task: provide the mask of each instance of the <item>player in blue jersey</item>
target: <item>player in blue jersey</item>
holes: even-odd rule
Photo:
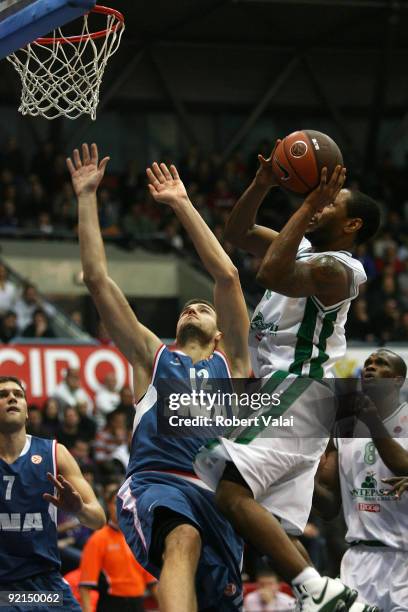
[[[23,592],[5,609],[15,611],[24,610],[46,611],[50,609],[45,594],[55,598],[60,593],[63,599],[55,599],[59,610],[68,611],[81,610],[60,573],[60,562],[57,544],[57,508],[76,515],[82,524],[94,529],[102,527],[105,522],[105,515],[90,486],[83,477],[77,464],[65,447],[54,440],[41,439],[26,434],[27,404],[24,390],[19,379],[11,376],[0,376],[0,526],[1,534],[0,557],[0,591]],[[26,598],[28,592],[36,592],[38,596],[37,602],[44,602],[43,606],[28,607]]]
[[[96,145],[83,145],[81,157],[77,149],[68,163],[79,206],[79,235],[84,278],[103,321],[114,341],[134,368],[134,388],[137,404],[131,455],[126,481],[119,492],[118,514],[120,525],[136,557],[149,572],[160,578],[158,598],[161,612],[194,612],[198,609],[224,612],[241,609],[242,599],[240,572],[242,542],[226,519],[215,508],[213,493],[194,475],[192,464],[195,454],[203,441],[201,437],[179,438],[159,434],[157,427],[157,386],[159,379],[173,379],[190,391],[193,384],[208,383],[214,378],[247,377],[250,370],[247,343],[249,321],[237,271],[217,240],[191,203],[174,167],[155,164],[147,171],[152,198],[171,207],[185,228],[196,248],[204,265],[215,281],[214,292],[215,307],[203,300],[194,300],[184,307],[179,318],[176,334],[176,346],[171,350],[163,345],[156,335],[139,322],[121,291],[109,276],[98,220],[96,192],[109,158],[99,161]]]

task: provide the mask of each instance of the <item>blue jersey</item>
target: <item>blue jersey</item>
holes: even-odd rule
[[[230,373],[226,359],[222,353],[215,350],[209,359],[202,360],[194,364],[189,356],[178,350],[169,350],[164,344],[159,350],[156,356],[152,380],[145,395],[136,407],[136,414],[127,477],[137,472],[148,470],[172,470],[193,473],[192,463],[200,447],[207,442],[210,435],[210,429],[203,427],[201,435],[179,437],[171,435],[166,435],[158,431],[158,417],[163,408],[158,400],[157,390],[160,386],[160,381],[168,382],[169,388],[182,389],[188,393],[195,389],[206,387],[207,390],[211,389],[211,381],[214,381],[213,391],[220,390],[220,381],[225,380],[225,390],[230,392]],[[229,407],[217,406],[219,410],[226,411]]]
[[[37,438],[27,435],[25,445],[19,457],[11,465],[0,459],[0,570],[0,584],[8,583],[51,570],[59,569],[60,562],[57,544],[56,508],[42,498],[44,493],[54,494],[54,486],[47,478],[47,472],[56,475],[56,441]]]

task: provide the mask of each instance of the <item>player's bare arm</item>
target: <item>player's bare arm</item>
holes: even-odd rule
[[[225,228],[225,235],[226,239],[236,246],[245,250],[259,257],[264,257],[271,243],[279,233],[264,226],[256,225],[256,215],[262,203],[270,189],[278,185],[273,173],[272,166],[273,153],[280,140],[278,140],[269,158],[265,158],[261,155],[258,155],[259,167],[255,177],[251,184],[237,202],[234,207],[230,215]]]
[[[109,158],[106,157],[99,163],[97,146],[92,144],[90,150],[87,144],[82,144],[82,158],[77,148],[73,153],[73,159],[69,158],[67,164],[78,200],[79,220],[79,235],[81,258],[85,282],[91,294],[100,315],[114,342],[134,368],[135,390],[137,399],[144,394],[149,384],[155,355],[161,343],[156,335],[139,322],[121,290],[109,276],[103,242],[98,219],[96,191],[103,177]]]
[[[45,493],[43,497],[58,508],[66,512],[76,515],[80,522],[84,525],[92,529],[99,529],[105,524],[106,520],[105,514],[88,482],[84,478],[75,460],[65,447],[58,443],[57,450],[58,474],[56,479],[50,472],[48,475],[49,480],[54,484],[56,491],[56,495],[52,495]]]
[[[341,166],[337,166],[329,180],[327,180],[327,168],[323,169],[319,186],[306,198],[302,205],[292,216],[268,249],[257,275],[257,280],[262,286],[289,297],[304,297],[314,295],[326,306],[335,304],[349,297],[349,277],[346,268],[333,257],[323,256],[309,263],[296,260],[299,245],[313,216],[320,210],[334,201],[344,184],[346,171]]]
[[[230,361],[233,377],[245,377],[249,375],[250,369],[248,349],[248,342],[249,320],[245,302],[240,284],[238,272],[231,260],[205,222],[194,207],[189,198],[176,169],[173,165],[168,169],[166,165],[154,163],[147,171],[150,192],[156,201],[169,205],[174,211],[193,242],[202,262],[215,281],[214,296],[218,327],[223,335],[219,345],[227,355]]]
[[[341,495],[338,462],[338,453],[332,441],[330,441],[325,453],[322,457],[319,466],[315,479],[313,498],[313,508],[326,520],[330,520],[338,515],[341,507]]]
[[[386,428],[374,402],[370,397],[364,395],[354,404],[354,412],[357,417],[366,424],[370,431],[374,443],[382,460],[389,470],[398,477],[405,476],[408,472],[408,451],[401,446],[397,440],[391,436]]]

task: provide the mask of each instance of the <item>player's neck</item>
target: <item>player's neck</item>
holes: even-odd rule
[[[185,344],[179,344],[175,347],[185,353],[191,358],[194,364],[202,360],[208,359],[212,354],[215,348],[213,341],[207,344],[203,344],[199,343],[196,339],[188,340]]]
[[[26,432],[25,428],[14,433],[10,433],[6,434],[0,432],[0,457],[8,463],[12,463],[18,458],[26,443]]]
[[[340,238],[329,243],[325,244],[319,244],[314,247],[314,251],[316,252],[339,251],[343,251],[352,252],[354,247],[353,241],[347,238],[341,237]]]

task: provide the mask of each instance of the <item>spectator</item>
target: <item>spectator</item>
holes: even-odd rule
[[[158,230],[154,220],[146,213],[142,203],[137,202],[132,204],[129,212],[123,217],[123,232],[130,238],[134,238],[136,239],[140,237],[146,236]]]
[[[42,413],[39,408],[35,405],[28,405],[28,412],[27,433],[34,436],[41,437],[45,437],[45,432],[42,425],[43,421]]]
[[[110,372],[105,377],[102,388],[97,392],[95,397],[96,419],[97,425],[100,430],[106,423],[106,415],[117,407],[120,402],[120,396],[116,388],[117,386],[117,379],[114,372]]]
[[[16,314],[12,311],[7,311],[1,320],[0,327],[0,338],[1,342],[6,344],[11,341],[14,337],[18,335],[17,318]]]
[[[60,427],[57,432],[57,441],[64,445],[70,450],[75,443],[77,439],[81,438],[81,434],[79,426],[80,420],[76,407],[70,406],[66,406],[64,410],[64,416],[63,421]]]
[[[32,323],[27,326],[24,330],[22,334],[23,337],[34,338],[54,338],[55,334],[52,329],[47,315],[43,309],[37,308],[33,314],[33,319]]]
[[[71,448],[70,451],[82,469],[86,466],[94,466],[90,456],[90,446],[89,442],[79,438],[76,439]]]
[[[404,307],[404,308],[408,308],[408,260],[403,261],[403,267],[402,271],[398,276],[398,287],[401,301]]]
[[[69,316],[70,316],[71,321],[81,329],[83,329],[83,318],[82,313],[80,310],[76,309],[71,312]]]
[[[117,409],[107,414],[105,427],[97,433],[94,446],[94,453],[95,461],[99,463],[109,461],[112,459],[112,455],[119,446],[126,442],[126,423],[124,415],[120,410]]]
[[[107,503],[109,522],[103,528],[95,532],[88,540],[83,551],[80,567],[80,589],[82,608],[83,612],[91,612],[89,589],[97,588],[101,571],[105,575],[108,588],[100,593],[96,612],[144,612],[143,597],[147,586],[155,584],[155,579],[138,564],[127,544],[123,535],[118,526],[116,511],[116,503],[117,487],[108,496]]]
[[[373,323],[374,323],[375,334],[381,343],[385,343],[391,341],[398,340],[398,331],[401,315],[396,299],[390,298],[385,301],[383,308],[379,312]]]
[[[49,398],[45,401],[42,412],[43,418],[43,426],[46,437],[52,439],[56,438],[57,432],[60,427],[60,421],[58,416],[60,411],[59,406],[57,400],[53,398]]]
[[[88,442],[94,440],[96,433],[97,427],[96,422],[92,416],[88,416],[88,406],[86,401],[82,401],[75,404],[80,418],[80,423],[81,439],[82,439]]]
[[[359,297],[353,301],[351,308],[351,315],[348,320],[346,326],[347,337],[362,341],[373,342],[375,337],[372,323],[369,316],[367,300],[363,297]]]
[[[50,235],[53,233],[54,229],[49,213],[45,211],[43,211],[38,214],[37,221],[37,226],[41,234]]]
[[[20,225],[19,221],[17,217],[16,206],[13,200],[8,199],[4,201],[1,211],[0,220],[0,230],[15,230]]]
[[[24,286],[22,297],[17,300],[15,306],[15,311],[17,315],[17,323],[19,330],[23,330],[32,323],[33,316],[35,311],[40,308],[44,309],[47,312],[48,316],[53,316],[56,309],[49,304],[42,303],[35,286],[31,284],[28,284]]]
[[[8,311],[13,310],[17,297],[17,290],[16,286],[12,282],[8,280],[8,273],[6,268],[4,264],[0,262],[0,316],[5,314]]]
[[[402,313],[402,314],[400,322],[400,326],[398,329],[397,335],[398,341],[403,342],[408,342],[408,311],[406,311]]]
[[[130,386],[126,385],[120,390],[120,402],[116,409],[120,410],[125,416],[127,429],[132,430],[135,414],[135,404],[134,399],[133,392]]]
[[[258,572],[257,577],[258,589],[247,595],[244,600],[244,612],[282,612],[291,610],[295,610],[296,600],[285,593],[279,591],[279,581],[275,572],[266,569]]]
[[[80,402],[86,402],[87,408],[87,415],[90,416],[93,414],[93,403],[91,399],[84,389],[80,386],[80,376],[79,369],[70,367],[66,369],[65,379],[54,389],[53,397],[57,399],[61,407],[70,406],[74,407]]]
[[[113,453],[111,458],[114,463],[118,466],[123,475],[127,474],[126,473],[130,457],[130,451],[132,440],[133,433],[132,430],[127,430],[127,439],[124,443],[117,447]]]

